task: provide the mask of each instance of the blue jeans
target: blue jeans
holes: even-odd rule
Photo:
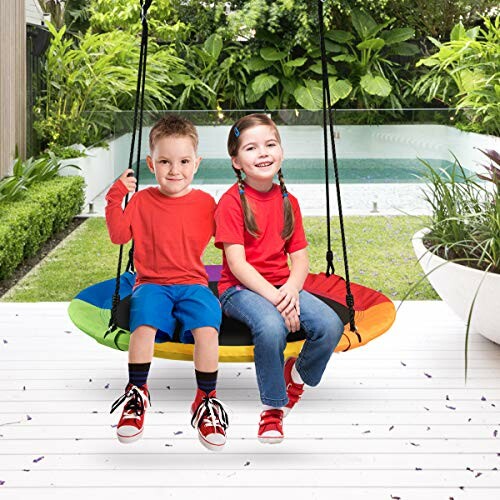
[[[268,300],[256,293],[240,286],[234,286],[225,291],[220,298],[222,309],[227,316],[238,320],[247,325],[252,333],[254,345],[254,355],[257,379],[262,404],[274,407],[281,407],[286,405],[288,401],[284,379],[284,350],[286,346],[288,331],[283,318],[274,305]],[[306,334],[306,340],[296,363],[296,369],[305,383],[310,386],[318,385],[329,360],[343,333],[344,326],[338,315],[322,301],[306,291],[301,291],[299,295],[300,307],[300,320],[302,328]]]

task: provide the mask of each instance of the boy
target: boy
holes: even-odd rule
[[[125,406],[117,428],[118,440],[123,443],[133,442],[143,435],[145,413],[150,404],[147,380],[154,349],[154,343],[169,340],[173,335],[177,320],[182,327],[181,341],[190,341],[189,329],[194,337],[194,360],[197,390],[191,409],[193,427],[197,427],[200,442],[211,451],[221,450],[226,440],[227,416],[222,403],[215,397],[218,361],[218,332],[221,320],[220,304],[208,287],[208,277],[200,258],[214,233],[215,200],[208,194],[190,187],[201,160],[197,155],[198,135],[195,127],[189,120],[176,116],[165,116],[153,126],[149,136],[150,154],[146,159],[148,168],[155,175],[158,185],[137,192],[123,211],[121,204],[125,194],[135,191],[136,181],[132,170],[127,169],[113,185],[107,194],[106,221],[111,241],[116,244],[126,244],[133,236],[136,282],[131,299],[130,314],[129,379],[124,395],[113,404],[112,412],[124,401]]]

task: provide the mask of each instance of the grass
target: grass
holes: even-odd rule
[[[385,217],[364,217],[350,216],[345,218],[350,275],[351,280],[382,292],[390,298],[396,300],[401,299],[407,291],[423,274],[412,249],[411,236],[425,225],[420,217],[399,216]],[[3,297],[3,301],[31,302],[46,301],[69,301],[81,290],[92,284],[115,276],[119,249],[109,241],[104,218],[91,218],[78,228],[36,268]],[[311,272],[322,272],[326,270],[326,225],[324,217],[306,217],[304,223],[309,245]],[[332,225],[332,245],[336,274],[344,275],[342,251],[338,218],[334,218]],[[420,300],[439,298],[426,281],[407,298]],[[204,256],[204,263],[221,264],[221,252],[210,244]]]

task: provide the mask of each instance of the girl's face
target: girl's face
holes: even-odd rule
[[[283,151],[277,137],[275,130],[270,125],[257,125],[243,131],[239,139],[239,146],[237,155],[232,160],[234,168],[241,170],[245,173],[245,179],[246,183],[256,190],[263,191],[267,191],[271,189],[274,176],[281,167],[283,156]]]

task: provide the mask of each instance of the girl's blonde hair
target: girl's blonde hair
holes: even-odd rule
[[[272,128],[276,136],[277,141],[281,146],[281,138],[277,127],[273,120],[265,114],[254,113],[240,118],[231,128],[227,143],[228,152],[232,159],[237,156],[239,151],[241,134],[246,130],[256,126],[265,125]],[[284,226],[281,235],[283,239],[288,240],[292,235],[294,230],[295,220],[292,205],[289,199],[284,177],[281,168],[278,172],[278,178],[283,199]],[[246,230],[253,236],[257,238],[259,234],[259,230],[252,210],[245,196],[245,186],[241,171],[233,166],[233,169],[237,177],[240,197],[244,215],[244,221]]]

